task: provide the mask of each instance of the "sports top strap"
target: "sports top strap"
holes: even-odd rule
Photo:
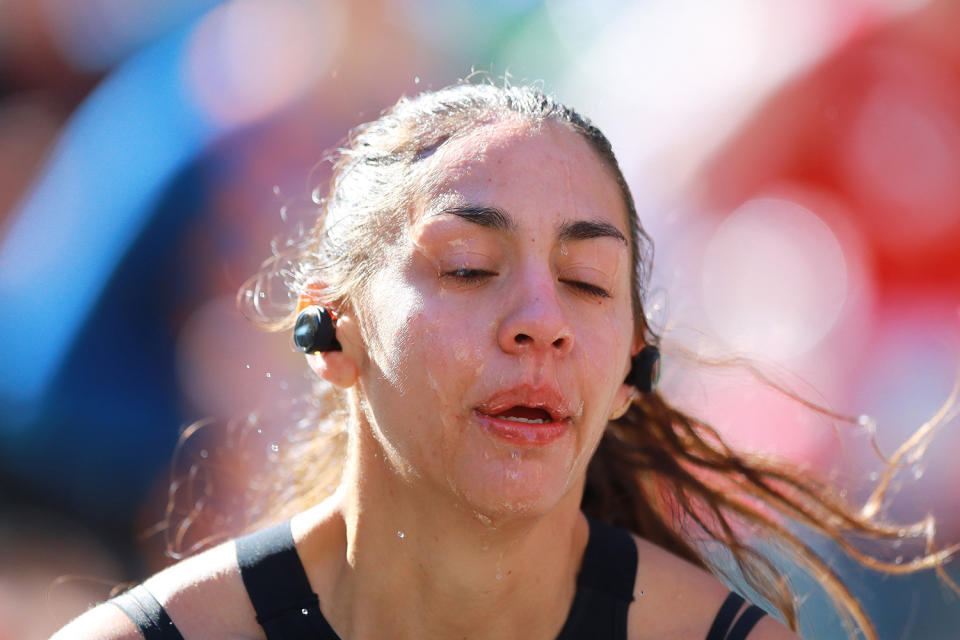
[[[238,538],[236,542],[237,559],[243,581],[257,615],[257,621],[263,627],[268,640],[299,637],[311,637],[320,640],[340,640],[321,614],[318,597],[313,591],[295,547],[289,521],[287,520],[269,528]]]
[[[557,640],[572,640],[586,638],[627,640],[627,620],[629,607],[634,598],[633,593],[638,560],[635,542],[629,533],[588,517],[590,528],[590,534],[579,574],[577,591],[567,620]]]
[[[141,632],[146,640],[184,640],[182,636],[164,609],[144,585],[137,585],[131,589],[113,598],[109,602],[116,605],[125,612]]]
[[[732,591],[728,596],[718,612],[705,640],[744,640],[760,619],[765,615],[765,611],[754,605],[750,605],[737,619],[737,615],[745,601],[742,597]],[[736,621],[731,629],[730,627],[736,617]]]

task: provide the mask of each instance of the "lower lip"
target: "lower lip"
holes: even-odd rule
[[[569,427],[569,420],[537,424],[525,423],[502,419],[482,413],[478,411],[473,411],[487,431],[498,438],[516,445],[539,446],[548,444],[562,437]]]

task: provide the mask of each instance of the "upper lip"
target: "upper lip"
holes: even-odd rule
[[[495,415],[516,406],[544,409],[549,414],[553,422],[558,422],[568,419],[572,414],[571,408],[564,395],[557,389],[550,387],[537,387],[526,385],[521,385],[497,392],[475,407],[479,411],[488,415]]]

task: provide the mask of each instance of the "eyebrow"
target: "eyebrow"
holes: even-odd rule
[[[511,216],[497,207],[476,205],[467,205],[462,207],[454,207],[445,209],[437,213],[451,214],[483,227],[503,231],[514,231],[517,225]],[[580,220],[562,223],[557,239],[562,241],[609,237],[616,239],[628,246],[628,242],[620,230],[610,223],[599,221]]]
[[[622,233],[613,225],[606,222],[598,221],[583,221],[567,222],[560,227],[559,240],[579,240],[584,239],[608,237],[620,240],[624,245],[628,244],[626,239]]]
[[[511,231],[515,229],[516,225],[512,218],[499,208],[489,206],[471,205],[466,205],[468,206],[448,208],[441,211],[439,213],[453,214],[465,220],[483,227],[504,231]]]

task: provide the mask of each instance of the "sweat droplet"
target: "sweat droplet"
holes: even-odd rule
[[[857,422],[868,434],[872,435],[876,434],[877,429],[877,425],[876,421],[873,417],[863,414],[858,417]]]
[[[661,328],[665,323],[665,319],[667,312],[667,305],[666,292],[662,289],[657,288],[649,293],[645,305],[645,316],[649,324],[656,328]]]
[[[915,464],[911,469],[913,477],[918,480],[923,476],[925,471],[923,467],[919,464]]]
[[[270,372],[266,372],[265,375],[266,378],[271,378],[271,374]]]
[[[279,451],[279,447],[278,444],[275,443],[270,446],[272,452],[277,452]]]
[[[512,459],[517,460],[520,458],[520,452],[517,450],[512,450],[511,455]]]
[[[245,367],[246,369],[250,369],[251,367],[251,365],[250,364],[246,364]]]
[[[301,610],[302,615],[308,615],[308,609],[304,608]]]
[[[415,76],[414,81],[415,84],[419,84],[420,83],[420,79],[419,76]]]
[[[502,578],[502,573],[498,571],[495,576],[496,580],[501,580]]]
[[[397,535],[399,538],[403,538],[405,537],[405,533],[401,530],[397,530]]]

